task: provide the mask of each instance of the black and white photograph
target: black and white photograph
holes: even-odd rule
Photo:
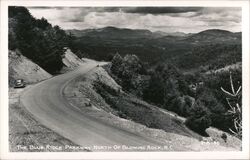
[[[5,107],[8,113],[8,153],[54,152],[80,153],[91,152],[153,152],[162,153],[175,152],[179,153],[188,152],[210,152],[214,154],[218,152],[242,152],[244,147],[243,136],[244,130],[243,123],[244,107],[249,107],[242,100],[250,97],[244,97],[244,85],[248,87],[249,83],[243,85],[244,73],[243,54],[249,54],[243,52],[243,8],[239,6],[196,6],[174,5],[156,6],[126,6],[99,6],[18,5],[9,5],[7,9],[8,15],[6,20],[8,39],[8,53],[2,53],[8,56],[7,66],[8,92],[6,96],[8,103]],[[248,117],[244,119],[249,121]]]

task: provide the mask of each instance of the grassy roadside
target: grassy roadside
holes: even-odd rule
[[[9,88],[9,151],[12,152],[68,152],[87,151],[82,149],[72,147],[80,147],[67,139],[63,137],[42,125],[34,119],[30,113],[20,104],[19,97],[23,90],[24,89],[17,89]]]
[[[144,125],[150,128],[161,129],[168,132],[177,134],[194,138],[201,140],[201,136],[195,133],[186,127],[183,122],[178,119],[178,118],[167,115],[158,110],[147,103],[138,99],[132,95],[131,95],[124,93],[118,93],[111,88],[107,86],[103,83],[95,83],[95,87],[96,91],[100,94],[111,107],[116,110],[116,114],[120,117],[127,119],[130,119],[136,122]]]

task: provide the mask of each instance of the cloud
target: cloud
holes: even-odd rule
[[[193,12],[197,12],[201,10],[203,8],[199,7],[137,7],[133,8],[134,7],[130,8],[124,8],[121,10],[127,13],[131,13],[148,14],[160,14],[177,13],[182,13]]]
[[[51,23],[54,25],[58,25],[62,28],[67,29],[76,29],[99,28],[109,26],[124,28],[139,29],[148,29],[152,31],[160,30],[167,32],[174,32],[178,31],[183,32],[197,32],[208,29],[223,29],[236,32],[241,31],[241,8],[217,7],[35,7],[29,7],[30,12],[34,17],[39,18],[43,17],[47,19]]]

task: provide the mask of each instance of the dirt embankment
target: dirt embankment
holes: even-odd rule
[[[240,150],[240,142],[233,145],[228,145],[223,140],[219,140],[219,135],[212,131],[214,137],[207,138],[201,137],[184,126],[183,121],[168,113],[167,111],[157,110],[157,107],[149,105],[149,104],[123,92],[122,87],[117,84],[102,67],[96,67],[96,68],[72,81],[64,88],[64,95],[72,106],[77,108],[93,117],[101,119],[105,122],[110,124],[140,135],[151,137],[164,143],[169,146],[168,151],[217,151]]]
[[[63,56],[62,61],[64,65],[64,66],[61,70],[60,72],[63,73],[70,71],[78,67],[84,63],[84,60],[81,59],[74,54],[69,48],[65,47],[65,51],[66,50]]]
[[[14,81],[17,79],[22,79],[27,83],[35,83],[49,78],[52,77],[51,75],[39,66],[27,58],[22,55],[19,50],[13,51],[9,50],[9,56],[8,54],[9,60],[9,87],[13,87],[14,85]]]
[[[38,65],[33,62],[24,56],[23,57],[22,53],[18,50],[13,51],[9,50],[9,87],[13,87],[14,85],[14,81],[17,79],[23,79],[26,83],[30,84],[38,82],[52,77],[52,76]],[[65,73],[66,72],[74,69],[81,65],[84,61],[77,57],[70,49],[66,48],[66,50],[63,58],[62,59],[64,66],[61,71],[61,73]]]

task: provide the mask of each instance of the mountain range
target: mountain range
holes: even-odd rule
[[[164,63],[168,63],[170,62],[185,70],[207,65],[208,62],[216,65],[217,66],[229,65],[241,60],[241,32],[234,33],[226,30],[213,29],[202,31],[198,33],[186,34],[181,32],[167,33],[159,31],[155,32],[152,32],[148,30],[116,28],[114,27],[105,27],[105,28],[81,30],[67,30],[66,33],[75,36],[71,48],[81,57],[87,57],[99,60],[109,60],[116,52],[124,56],[127,54],[134,54],[144,61],[152,65],[163,62]],[[203,60],[204,57],[211,59]],[[222,60],[223,57],[226,60]]]
[[[172,36],[173,37],[185,37],[183,38],[191,37],[196,40],[197,39],[209,39],[212,37],[216,37],[221,36],[221,38],[229,38],[227,37],[236,38],[240,38],[241,36],[241,32],[232,32],[224,30],[216,29],[212,29],[206,30],[196,33],[173,32],[169,32],[157,31],[153,32],[149,30],[143,29],[137,29],[119,28],[108,26],[108,27],[93,29],[78,30],[76,29],[66,30],[66,33],[71,34],[77,37],[87,36],[105,38],[105,37],[114,38],[146,38],[145,35],[149,38],[155,38]]]

